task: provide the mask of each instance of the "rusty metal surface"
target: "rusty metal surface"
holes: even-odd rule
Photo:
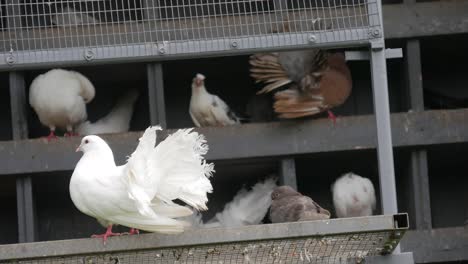
[[[274,260],[291,263],[287,260],[304,261],[312,259],[322,263],[330,263],[328,261],[387,254],[392,251],[406,231],[408,222],[406,214],[336,219],[316,221],[276,224],[271,224],[224,229],[218,228],[198,230],[190,230],[178,235],[147,234],[135,236],[112,237],[105,246],[100,239],[81,239],[6,245],[0,246],[0,263],[8,263],[19,260],[23,263],[105,263],[112,257],[120,259],[121,263],[151,263],[163,261],[170,263],[179,260],[183,263],[224,263],[229,260],[241,260],[241,264],[247,258],[253,263],[270,263]]]
[[[201,128],[195,129],[206,136],[210,149],[207,155],[208,160],[226,160],[263,157],[277,157],[287,155],[353,150],[375,149],[376,143],[375,120],[372,115],[339,118],[335,126],[327,119],[276,122],[268,123],[257,123],[219,128]],[[403,113],[391,114],[393,144],[397,147],[422,146],[464,142],[468,141],[468,109],[444,110],[426,111],[422,113]],[[50,171],[72,170],[82,154],[74,152],[81,138],[61,138],[56,141],[48,142],[44,139],[37,139],[0,142],[0,174],[9,174]],[[107,135],[103,136],[113,150],[117,163],[121,164],[136,147],[141,132],[131,132],[122,134]],[[161,132],[159,140],[172,131],[171,130]]]

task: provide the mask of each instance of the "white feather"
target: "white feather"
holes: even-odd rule
[[[240,119],[233,113],[225,102],[217,96],[209,93],[204,84],[196,85],[194,81],[198,80],[204,83],[205,77],[201,74],[197,74],[192,83],[192,93],[189,110],[190,115],[194,123],[197,127],[214,126],[222,126],[240,124]]]
[[[81,135],[103,134],[108,133],[119,133],[126,132],[129,130],[131,118],[132,118],[134,105],[138,97],[138,90],[130,90],[119,99],[109,114],[93,123],[86,121],[78,125],[75,130]]]
[[[54,69],[36,77],[30,86],[29,99],[30,104],[37,114],[41,123],[53,130],[57,127],[71,131],[73,126],[87,119],[86,105],[95,97],[95,89],[91,82],[84,76],[77,72],[58,69]]]
[[[256,184],[249,191],[244,188],[239,191],[233,199],[232,201],[226,204],[222,212],[217,213],[215,217],[203,224],[200,213],[193,215],[187,220],[197,227],[211,228],[216,227],[224,227],[226,228],[260,224],[267,213],[269,208],[271,205],[271,194],[274,188],[277,187],[276,183],[276,179],[272,177]]]
[[[368,179],[352,173],[347,173],[338,178],[332,186],[333,200],[336,213],[339,218],[347,217],[370,216],[375,209],[376,203],[375,191],[372,182]]]
[[[175,132],[155,147],[156,139],[156,132],[161,127],[149,127],[141,137],[138,146],[125,165],[116,167],[112,151],[101,137],[92,135],[83,138],[80,147],[84,154],[78,163],[73,173],[70,183],[70,194],[73,202],[80,211],[98,219],[102,223],[122,225],[152,232],[173,233],[182,232],[190,223],[172,218],[192,215],[192,210],[176,204],[172,200],[179,199],[198,209],[206,209],[207,193],[212,191],[212,187],[208,177],[213,173],[213,164],[207,164],[203,157],[208,149],[202,136],[188,129]]]

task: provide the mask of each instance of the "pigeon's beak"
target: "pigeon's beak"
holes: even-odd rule
[[[197,75],[196,73],[195,80],[195,85],[198,87],[200,87],[203,83],[206,77],[203,75],[198,73]]]
[[[81,144],[77,147],[76,152],[78,152],[82,150],[81,148]]]

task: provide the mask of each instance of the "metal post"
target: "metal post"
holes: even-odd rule
[[[148,90],[149,94],[149,98],[150,118],[151,125],[159,125],[164,128],[167,127],[165,111],[164,85],[163,80],[163,71],[161,63],[148,63],[147,66]]]
[[[287,185],[297,190],[296,170],[295,166],[295,162],[294,158],[284,158],[286,159],[281,159],[279,167],[279,179],[280,185]]]
[[[410,207],[412,211],[411,217],[414,221],[416,229],[432,229],[432,224],[430,198],[429,182],[427,158],[427,151],[422,149],[423,150],[416,150],[411,153],[411,161],[409,170],[410,176]],[[406,42],[406,66],[409,102],[409,108],[412,110],[417,112],[424,111],[424,104],[423,89],[421,65],[420,46],[419,40],[413,39]]]
[[[389,100],[387,83],[386,66],[384,47],[383,41],[378,45],[380,46],[371,48],[371,59],[372,79],[374,106],[377,128],[377,149],[380,179],[380,188],[382,200],[382,208],[384,214],[388,214],[397,213],[397,204],[395,183],[393,154],[391,132],[390,119]]]
[[[27,242],[32,242],[36,240],[37,236],[37,220],[35,212],[35,206],[34,202],[32,180],[30,176],[18,176],[16,180],[17,208],[18,220],[18,240],[20,243]],[[24,79],[24,74],[20,72],[10,72],[9,78],[11,110],[12,128],[13,140],[17,140],[26,139],[28,136],[26,89]]]
[[[383,214],[389,214],[398,213],[397,204],[396,189],[394,169],[394,164],[391,133],[390,114],[388,89],[386,65],[385,51],[383,38],[373,43],[370,51],[371,55],[371,65],[374,109],[377,128],[377,149],[379,170],[379,174],[381,201]],[[396,254],[400,253],[399,245],[394,251]]]

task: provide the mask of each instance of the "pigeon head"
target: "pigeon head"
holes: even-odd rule
[[[285,186],[281,186],[274,189],[271,195],[271,199],[273,200],[278,199],[289,196],[296,196],[301,194],[299,193],[292,188],[292,187],[284,185]]]
[[[91,136],[86,136],[81,140],[81,144],[80,145],[76,150],[76,152],[81,151],[85,153],[96,150],[110,150],[109,146],[107,144],[104,140],[99,137],[94,135],[89,135]]]
[[[193,80],[192,84],[192,88],[202,87],[204,85],[204,81],[206,78],[203,74],[197,73]]]

